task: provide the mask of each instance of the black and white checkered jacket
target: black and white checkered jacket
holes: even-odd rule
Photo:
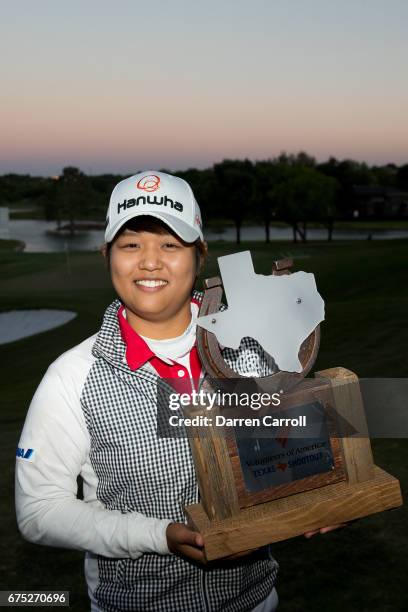
[[[93,609],[109,612],[242,612],[251,610],[268,596],[274,584],[278,568],[267,547],[249,556],[225,563],[214,563],[204,567],[169,553],[164,533],[170,521],[185,522],[183,506],[199,502],[198,488],[188,440],[184,438],[158,438],[157,433],[157,373],[149,363],[132,372],[125,357],[126,347],[121,337],[117,315],[121,303],[117,298],[106,310],[100,331],[61,356],[50,366],[33,399],[18,446],[33,450],[26,461],[23,451],[17,459],[16,480],[16,505],[19,527],[26,539],[44,544],[86,550],[85,571]],[[271,372],[271,363],[255,340],[244,339],[238,350],[224,349],[224,358],[234,370],[241,374],[264,376]],[[76,478],[79,473],[83,478],[84,500],[76,499]],[[202,299],[201,292],[194,292],[193,298]]]

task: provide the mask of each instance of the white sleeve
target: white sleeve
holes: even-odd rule
[[[111,510],[77,499],[77,477],[81,472],[89,451],[89,436],[79,398],[77,372],[62,376],[55,362],[48,369],[31,402],[17,450],[15,484],[15,495],[17,522],[22,535],[29,541],[40,544],[82,550],[109,557],[126,558],[137,558],[146,552],[169,554],[166,536],[166,528],[171,521],[147,517],[137,512],[124,514],[117,510]]]

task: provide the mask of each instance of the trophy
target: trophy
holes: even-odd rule
[[[206,561],[223,558],[331,525],[342,523],[400,506],[402,499],[398,480],[374,464],[363,404],[357,375],[342,367],[334,367],[314,373],[314,378],[307,378],[317,357],[320,338],[320,323],[324,318],[324,303],[317,290],[313,274],[302,272],[291,273],[292,259],[274,261],[271,276],[255,274],[250,253],[246,251],[218,258],[222,279],[217,277],[204,280],[204,295],[197,322],[197,346],[201,361],[207,373],[203,386],[206,393],[236,392],[236,398],[244,390],[247,397],[264,397],[265,401],[257,410],[241,406],[238,400],[232,408],[217,403],[209,411],[207,406],[190,406],[188,414],[194,418],[189,437],[200,493],[200,503],[185,507],[188,524],[204,536]],[[243,337],[253,338],[270,359],[269,373],[264,376],[237,373],[226,358],[224,348],[237,349]],[[224,288],[229,308],[220,305]]]

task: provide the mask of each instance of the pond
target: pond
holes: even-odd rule
[[[19,310],[4,312],[0,312],[0,344],[5,344],[46,331],[56,328],[69,322],[78,315],[74,312],[70,311],[42,309],[36,310]]]
[[[8,238],[20,240],[26,243],[25,252],[55,252],[67,250],[72,251],[86,251],[99,249],[103,243],[105,233],[101,230],[92,230],[80,232],[73,237],[49,235],[46,231],[55,229],[55,222],[49,222],[41,220],[10,220],[8,226]],[[366,240],[371,233],[371,239],[392,239],[408,237],[408,230],[374,230],[370,231],[356,230],[335,230],[333,234],[333,240]],[[260,241],[265,239],[264,227],[259,226],[243,226],[241,233],[241,240]],[[226,227],[222,233],[210,230],[205,232],[205,238],[210,241],[217,240],[235,241],[236,235],[234,227]],[[288,227],[272,227],[269,238],[273,241],[292,241],[292,229]],[[327,231],[322,228],[308,229],[308,240],[327,240]]]

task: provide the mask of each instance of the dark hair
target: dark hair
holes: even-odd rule
[[[145,231],[157,234],[161,234],[170,233],[187,246],[192,244],[184,241],[167,225],[161,220],[155,217],[148,215],[141,215],[131,219],[124,224],[117,233],[111,242],[106,244],[106,254],[108,265],[109,267],[110,259],[110,252],[113,244],[126,229],[129,229],[133,231]],[[196,277],[199,274],[207,258],[208,254],[207,244],[198,239],[194,242],[196,261]]]

